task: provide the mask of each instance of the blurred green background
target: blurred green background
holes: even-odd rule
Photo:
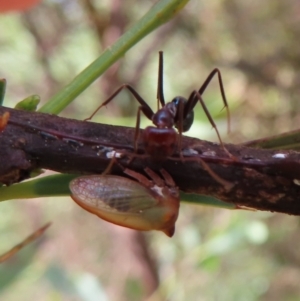
[[[300,291],[299,218],[264,212],[234,211],[182,204],[174,238],[170,239],[157,232],[143,234],[109,224],[83,211],[68,197],[1,202],[0,219],[0,255],[50,219],[54,223],[41,240],[21,251],[19,255],[0,266],[0,300],[65,300],[69,301],[120,300],[203,300],[240,301],[263,300],[299,300]],[[238,143],[299,128],[300,112],[299,90],[300,46],[300,3],[296,0],[239,1],[235,0],[192,1],[171,21],[141,41],[59,115],[82,120],[89,116],[98,105],[124,82],[132,84],[155,110],[156,104],[158,50],[164,50],[165,95],[167,102],[177,95],[188,96],[193,89],[199,88],[211,70],[216,67],[221,69],[232,118],[230,135],[226,135],[226,113],[220,111],[223,105],[217,80],[213,80],[204,94],[204,99],[225,142]],[[117,39],[128,27],[145,14],[155,1],[109,0],[48,0],[23,13],[9,13],[0,15],[0,78],[6,78],[8,82],[4,105],[12,107],[20,100],[31,94],[40,94],[43,104]],[[137,104],[125,90],[109,106],[98,113],[94,121],[134,126]],[[197,120],[188,134],[200,138],[217,141],[215,133],[199,106],[196,110]],[[150,124],[144,117],[142,127]]]

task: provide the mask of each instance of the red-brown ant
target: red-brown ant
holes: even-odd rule
[[[108,99],[101,104],[87,120],[92,119],[99,109],[106,105],[116,97],[118,93],[126,87],[140,104],[137,114],[135,137],[134,138],[134,149],[137,150],[137,144],[140,127],[140,112],[142,111],[147,118],[151,120],[155,126],[148,126],[143,132],[143,141],[146,153],[156,159],[163,159],[173,154],[178,143],[179,149],[181,152],[181,140],[182,132],[189,131],[194,119],[194,114],[193,110],[198,101],[199,101],[212,126],[215,130],[221,145],[227,154],[231,156],[224,146],[217,128],[201,96],[204,92],[214,75],[218,75],[219,84],[224,106],[226,107],[228,120],[228,127],[229,129],[230,118],[228,106],[222,81],[221,73],[218,68],[213,69],[199,90],[193,90],[188,99],[180,96],[175,97],[171,102],[165,103],[163,88],[163,52],[159,51],[158,85],[157,94],[158,110],[155,114],[146,102],[137,92],[133,87],[128,84],[124,84],[117,89]],[[178,129],[179,135],[179,144],[177,141],[177,133],[174,128],[174,126]],[[160,104],[162,107],[158,108]]]

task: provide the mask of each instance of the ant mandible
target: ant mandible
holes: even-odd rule
[[[188,99],[181,96],[174,97],[171,102],[165,103],[163,88],[163,52],[159,51],[159,58],[158,82],[157,95],[158,109],[155,114],[146,102],[130,84],[124,84],[117,89],[113,94],[96,109],[90,117],[84,120],[91,120],[96,113],[104,106],[114,99],[124,88],[128,89],[140,104],[137,114],[136,124],[134,140],[134,150],[137,151],[137,145],[140,128],[140,112],[142,111],[145,116],[152,121],[155,126],[148,126],[143,132],[143,141],[146,153],[155,159],[164,159],[174,153],[178,143],[181,154],[181,139],[182,133],[189,130],[194,120],[194,114],[193,110],[198,101],[199,101],[206,115],[216,132],[221,145],[226,153],[231,156],[225,147],[223,143],[218,130],[201,96],[214,76],[217,74],[221,93],[224,105],[227,111],[228,131],[230,123],[230,115],[224,89],[220,70],[216,68],[211,71],[207,78],[198,91],[194,89]],[[177,142],[177,133],[173,127],[177,128],[179,135],[179,142]]]

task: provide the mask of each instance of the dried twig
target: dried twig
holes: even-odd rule
[[[67,173],[77,173],[86,174],[103,172],[114,155],[121,165],[141,173],[146,166],[155,171],[163,168],[171,174],[180,190],[191,193],[210,195],[226,202],[233,203],[238,207],[248,207],[260,210],[282,212],[295,215],[300,215],[300,153],[293,151],[280,151],[249,148],[244,146],[227,144],[226,149],[234,156],[230,158],[218,144],[192,138],[183,137],[182,144],[183,149],[181,158],[179,152],[164,161],[153,161],[144,151],[143,145],[139,143],[138,153],[134,153],[133,148],[134,129],[74,120],[33,112],[28,112],[1,107],[0,116],[9,111],[10,117],[6,127],[0,135],[0,183],[9,184],[21,181],[29,177],[30,172],[37,168],[44,168]],[[119,166],[115,164],[110,173],[125,176]]]

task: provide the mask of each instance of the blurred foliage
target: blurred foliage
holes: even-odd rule
[[[38,105],[40,101],[40,97],[37,95],[31,95],[22,100],[15,105],[15,109],[19,109],[29,111],[36,111]]]
[[[223,300],[246,300],[298,300],[300,280],[298,242],[299,218],[277,214],[213,209],[188,204],[182,205],[174,239],[169,239],[156,232],[143,235],[104,222],[78,208],[70,198],[50,198],[41,200],[2,202],[0,216],[0,255],[26,237],[29,231],[49,220],[54,221],[30,264],[23,268],[17,256],[10,264],[20,265],[20,271],[12,282],[5,279],[9,269],[0,271],[1,300],[48,300]],[[296,129],[300,118],[299,88],[300,84],[299,59],[300,3],[296,0],[239,1],[235,0],[205,1],[191,0],[184,10],[169,23],[147,37],[131,50],[64,111],[63,116],[82,119],[90,115],[99,104],[124,82],[132,84],[154,109],[156,105],[158,50],[164,50],[165,90],[167,101],[177,95],[188,96],[192,90],[199,87],[214,67],[221,69],[232,118],[232,133],[226,137],[226,121],[217,80],[213,81],[203,96],[214,119],[225,142],[239,143]],[[0,15],[0,78],[7,79],[7,90],[4,105],[13,107],[22,99],[33,94],[39,95],[43,104],[92,61],[148,10],[154,1],[47,0],[25,13]],[[108,107],[97,114],[95,121],[134,126],[137,104],[125,90]],[[196,111],[197,120],[189,133],[193,136],[218,141],[199,105]],[[148,122],[144,117],[142,127]]]
[[[5,94],[6,86],[6,80],[4,79],[0,79],[0,105],[4,104],[3,103],[4,98]]]

